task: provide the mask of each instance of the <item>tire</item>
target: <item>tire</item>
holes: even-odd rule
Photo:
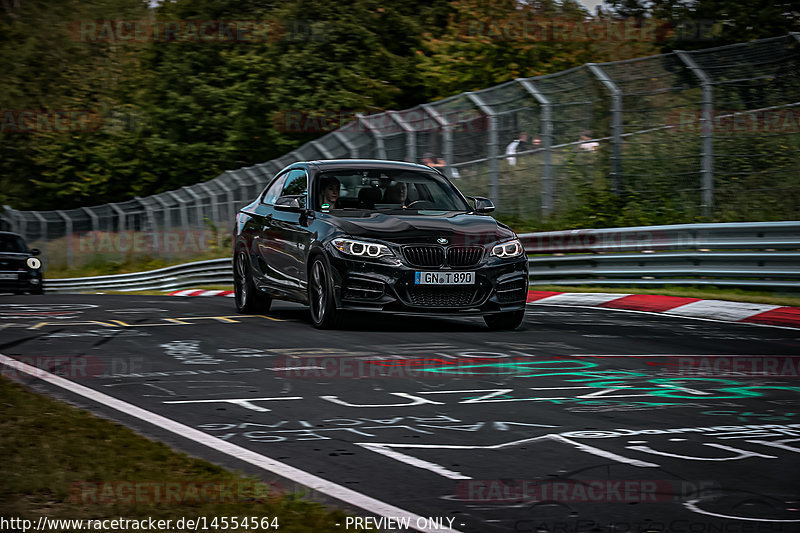
[[[525,310],[521,310],[495,314],[485,315],[483,317],[486,324],[491,330],[514,330],[520,326],[524,318]]]
[[[256,314],[268,312],[271,306],[272,299],[266,295],[257,290],[251,278],[249,268],[249,262],[245,250],[241,249],[234,256],[234,292],[236,309],[239,313],[246,314]]]
[[[331,276],[325,259],[318,255],[313,258],[309,273],[308,289],[309,305],[312,325],[318,329],[330,329],[339,325],[341,318],[341,313],[337,310]]]

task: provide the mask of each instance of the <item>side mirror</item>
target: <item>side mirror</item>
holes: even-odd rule
[[[277,199],[275,206],[276,210],[299,212],[305,209],[304,205],[305,203],[305,195],[286,195],[288,196],[283,196]]]
[[[495,207],[493,203],[490,199],[483,197],[475,196],[469,198],[473,201],[474,207],[474,211],[478,213],[489,213],[495,210]]]
[[[33,248],[29,250],[30,252],[33,256],[37,256],[41,254],[41,250],[37,248]]]

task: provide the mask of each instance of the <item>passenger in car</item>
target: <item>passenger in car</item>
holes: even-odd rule
[[[403,182],[397,182],[389,186],[388,186],[384,194],[383,203],[394,204],[401,204],[405,205],[407,198],[407,184]]]
[[[340,181],[334,177],[323,177],[320,181],[320,208],[327,204],[329,209],[334,209],[339,208]]]

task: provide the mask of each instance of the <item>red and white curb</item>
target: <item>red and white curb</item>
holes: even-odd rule
[[[800,308],[796,307],[714,300],[705,300],[696,298],[653,295],[606,293],[581,293],[534,291],[529,291],[527,302],[540,305],[595,307],[600,308],[665,314],[675,316],[788,327],[800,328]]]
[[[655,295],[604,293],[582,293],[535,291],[529,291],[527,302],[538,305],[595,307],[608,309],[657,313],[681,317],[706,319],[722,321],[749,323],[776,326],[800,328],[800,308],[796,307],[714,300],[705,300],[696,298]],[[189,289],[168,293],[172,296],[216,296],[233,297],[233,290],[205,290]]]
[[[230,290],[205,290],[189,289],[187,290],[182,290],[169,293],[170,296],[215,296],[234,297],[234,291]]]

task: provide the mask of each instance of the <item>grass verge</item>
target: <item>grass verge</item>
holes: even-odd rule
[[[207,517],[209,524],[213,517],[276,517],[280,531],[301,532],[340,532],[344,513],[287,493],[277,484],[267,484],[262,480],[233,473],[213,464],[175,452],[164,444],[148,440],[123,426],[34,392],[4,377],[0,377],[0,477],[0,516],[37,520],[41,517],[68,519],[171,519]]]

